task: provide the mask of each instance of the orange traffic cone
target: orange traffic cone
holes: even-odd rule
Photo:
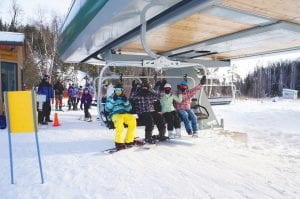
[[[54,127],[59,126],[60,126],[58,119],[58,115],[56,112],[54,115],[54,120],[53,125]]]

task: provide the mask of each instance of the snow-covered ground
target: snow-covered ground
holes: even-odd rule
[[[88,123],[78,119],[83,115],[83,111],[66,111],[59,114],[59,120],[62,125],[58,127],[48,126],[39,131],[40,146],[45,180],[45,184],[40,184],[40,179],[34,138],[34,134],[12,134],[14,163],[15,185],[10,185],[10,169],[9,164],[7,130],[0,130],[0,198],[10,199],[19,198],[25,199],[40,198],[79,199],[88,198],[92,199],[99,198],[210,198],[300,198],[300,101],[280,100],[276,102],[269,100],[240,100],[233,104],[213,107],[218,118],[225,118],[225,131],[207,130],[201,132],[199,138],[189,138],[185,133],[183,139],[188,141],[184,142],[159,144],[148,150],[143,150],[136,147],[109,155],[100,152],[105,149],[113,146],[114,133],[99,125],[96,119],[96,108],[92,110],[94,122]],[[143,137],[143,129],[139,128],[137,134]]]

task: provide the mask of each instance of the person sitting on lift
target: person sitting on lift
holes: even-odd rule
[[[181,90],[182,94],[182,101],[180,102],[176,102],[176,109],[180,117],[184,124],[187,134],[196,137],[198,136],[198,129],[197,118],[195,114],[191,109],[191,99],[197,92],[203,88],[203,84],[205,84],[206,80],[206,76],[203,76],[200,81],[200,83],[193,88],[189,89],[188,88],[188,83],[187,81],[183,81],[178,85],[178,89]],[[191,120],[191,126],[189,119]]]
[[[115,139],[115,145],[117,149],[118,151],[127,147],[131,147],[134,143],[134,138],[136,130],[136,119],[134,115],[129,113],[130,112],[132,108],[131,104],[128,99],[123,92],[123,88],[121,84],[117,84],[114,88],[114,93],[109,96],[106,101],[105,108],[106,111],[110,113],[109,117],[114,124],[116,130]],[[124,140],[123,136],[124,126],[125,123],[128,127],[127,132]]]
[[[182,100],[182,94],[179,90],[178,95],[177,95],[171,92],[171,85],[167,83],[164,86],[164,93],[162,94],[160,99],[161,111],[162,112],[167,124],[168,133],[168,137],[171,138],[180,137],[181,135],[181,121],[175,109],[173,102],[181,102]],[[173,132],[175,126],[175,135]]]
[[[138,115],[139,120],[144,126],[145,124],[145,142],[152,144],[155,144],[156,140],[155,139],[153,135],[152,137],[152,132],[154,128],[154,125],[156,125],[158,129],[159,133],[158,138],[159,141],[164,141],[169,138],[165,136],[166,129],[164,120],[163,116],[156,111],[155,111],[154,107],[154,103],[160,99],[160,95],[161,94],[150,91],[150,85],[148,81],[143,81],[140,88],[133,93],[131,93],[131,98],[134,103],[135,109],[135,111]]]

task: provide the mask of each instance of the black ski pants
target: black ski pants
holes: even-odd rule
[[[171,111],[173,112],[167,112],[163,114],[164,117],[167,124],[167,127],[168,131],[172,131],[175,127],[175,129],[181,128],[181,120],[177,112],[175,111]]]
[[[166,128],[164,119],[162,115],[155,111],[151,112],[145,112],[141,114],[137,115],[139,116],[139,119],[143,126],[144,124],[145,126],[145,137],[146,139],[150,139],[152,136],[152,132],[154,128],[154,125],[156,125],[158,129],[159,133],[160,138],[161,137],[165,136]]]
[[[91,118],[91,115],[89,111],[89,106],[88,105],[84,105],[84,110],[85,118]]]
[[[42,111],[39,111],[38,114],[38,122],[40,123],[44,122],[48,122],[50,119],[51,107],[51,105],[50,101],[45,102],[43,104]]]

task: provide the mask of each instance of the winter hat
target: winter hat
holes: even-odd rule
[[[164,90],[167,95],[170,94],[171,90],[171,85],[167,83],[167,84],[164,85]]]
[[[186,81],[181,81],[179,84],[179,85],[183,85],[188,86],[188,82]]]
[[[123,88],[122,84],[120,83],[119,83],[115,85],[114,88]]]
[[[164,88],[171,88],[171,85],[167,83],[167,84],[164,85]]]

